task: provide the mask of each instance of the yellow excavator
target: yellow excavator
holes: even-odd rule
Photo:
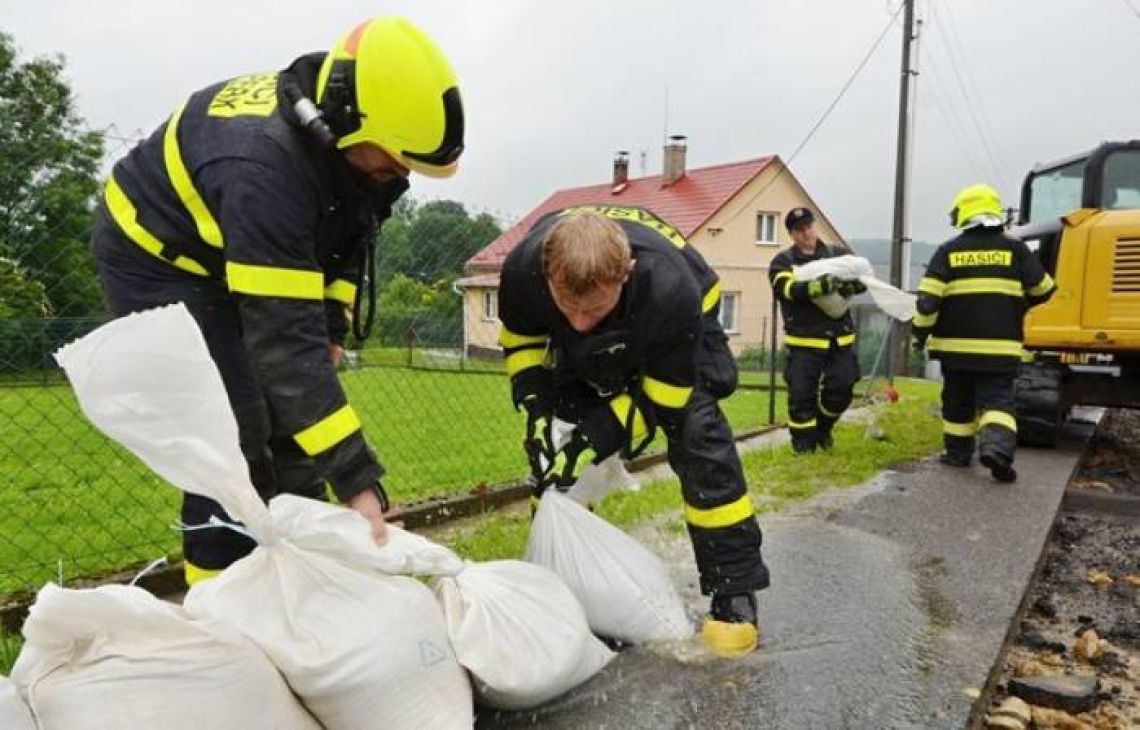
[[[1023,182],[1017,225],[1009,232],[1027,243],[1057,282],[1057,291],[1048,302],[1029,311],[1025,323],[1025,346],[1027,353],[1017,380],[1019,440],[1026,445],[1052,446],[1071,407],[1081,405],[1140,408],[1140,140],[1104,143],[1089,152],[1035,167]]]

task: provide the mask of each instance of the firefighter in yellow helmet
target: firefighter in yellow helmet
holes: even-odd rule
[[[918,313],[914,320],[915,346],[941,361],[943,378],[942,405],[944,444],[943,463],[955,467],[969,467],[976,446],[980,460],[998,482],[1016,481],[1013,464],[1016,441],[1014,381],[1021,359],[1024,315],[1028,308],[1048,300],[1056,286],[1036,256],[1024,243],[1003,233],[1004,212],[998,193],[989,185],[975,184],[958,192],[950,212],[951,224],[962,233],[941,245],[929,262],[927,272],[919,284]]]
[[[184,302],[199,324],[226,386],[253,482],[264,499],[285,491],[321,499],[328,484],[340,500],[369,518],[378,539],[383,539],[386,498],[379,482],[383,472],[337,379],[336,368],[350,321],[358,337],[368,336],[375,300],[362,291],[378,229],[408,185],[409,171],[436,177],[452,176],[463,148],[464,116],[456,77],[445,56],[427,36],[405,19],[377,18],[357,24],[327,52],[301,56],[281,72],[259,73],[226,80],[191,94],[153,134],[114,166],[95,220],[92,248],[112,312],[117,316],[175,302]],[[185,532],[184,545],[188,583],[210,576],[252,550],[253,542],[231,530],[216,529]],[[181,509],[183,522],[198,526],[225,514],[215,502],[188,494]]]

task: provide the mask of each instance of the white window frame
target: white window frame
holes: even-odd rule
[[[482,290],[482,302],[481,317],[484,322],[498,321],[497,304],[497,290],[492,288]]]
[[[722,327],[727,335],[740,335],[740,304],[742,293],[739,291],[722,291],[721,295],[720,310],[718,317]],[[732,328],[727,327],[724,322],[725,314],[728,309],[726,306],[731,300],[732,304],[731,310],[732,316]]]
[[[772,211],[759,210],[756,214],[756,245],[770,246],[779,245],[778,239],[779,235],[778,227],[779,221],[779,213]],[[766,240],[761,237],[761,227],[760,222],[761,218],[765,218],[770,219],[771,223],[770,230],[771,236],[770,240]]]

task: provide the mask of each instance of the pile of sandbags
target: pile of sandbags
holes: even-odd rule
[[[13,670],[12,680],[32,709],[40,730],[102,730],[106,728],[161,728],[168,730],[239,727],[254,730],[318,730],[320,726],[299,703],[275,667],[261,651],[224,622],[193,617],[180,607],[161,601],[140,588],[112,585],[83,590],[67,590],[50,583],[40,591],[23,628],[26,643]],[[5,687],[0,684],[0,728],[21,728],[6,717]]]
[[[195,585],[185,598],[186,615],[231,628],[264,654],[316,719],[330,730],[376,727],[470,727],[474,721],[470,672],[480,700],[493,707],[529,708],[565,692],[598,673],[614,656],[590,631],[589,615],[559,576],[537,565],[513,561],[467,564],[448,549],[393,526],[386,545],[376,545],[367,522],[352,510],[284,494],[264,505],[251,484],[238,445],[237,429],[219,376],[193,319],[180,304],[114,321],[57,353],[88,418],[176,487],[217,500],[239,524],[217,522],[206,529],[236,529],[254,538],[259,547],[215,578]],[[634,642],[661,631],[630,630],[621,636]],[[155,696],[178,691],[177,684],[163,687],[156,676]],[[251,706],[262,707],[262,698],[246,693]],[[430,588],[415,577],[431,577]],[[625,569],[644,570],[644,562]]]
[[[352,511],[296,497],[278,497],[270,510],[257,496],[239,447],[237,427],[218,372],[195,322],[181,304],[114,321],[60,351],[56,357],[67,372],[85,414],[98,427],[140,457],[154,471],[180,489],[217,500],[243,527],[216,525],[216,529],[243,529],[259,546],[216,578],[195,585],[184,600],[188,612],[230,624],[265,653],[311,712],[328,730],[354,730],[373,727],[465,728],[474,725],[470,683],[451,650],[442,609],[429,588],[413,578],[382,573],[377,568],[379,552],[365,519]]]
[[[37,730],[29,708],[19,693],[14,682],[0,675],[0,728],[7,730]]]

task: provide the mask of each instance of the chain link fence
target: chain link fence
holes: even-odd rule
[[[108,320],[98,281],[87,247],[91,214],[100,181],[113,163],[142,138],[111,129],[89,133],[86,169],[59,168],[50,153],[35,149],[27,158],[0,161],[0,468],[0,598],[32,589],[50,579],[68,582],[132,569],[163,555],[177,557],[180,541],[172,527],[180,495],[87,423],[51,353]],[[404,199],[382,232],[377,261],[378,316],[374,334],[366,343],[351,342],[342,365],[341,381],[388,473],[384,484],[396,502],[404,504],[520,479],[527,469],[521,446],[522,417],[511,408],[508,382],[494,344],[498,332],[494,275],[464,275],[465,261],[500,233],[505,218],[486,212],[473,214],[455,201],[419,202]],[[742,388],[723,405],[736,431],[752,429],[768,423],[768,369],[774,356],[766,342],[735,343],[742,370]],[[884,317],[860,307],[860,360],[868,373],[887,327]],[[777,419],[783,419],[784,398],[776,391]],[[764,332],[780,324],[765,318]]]

